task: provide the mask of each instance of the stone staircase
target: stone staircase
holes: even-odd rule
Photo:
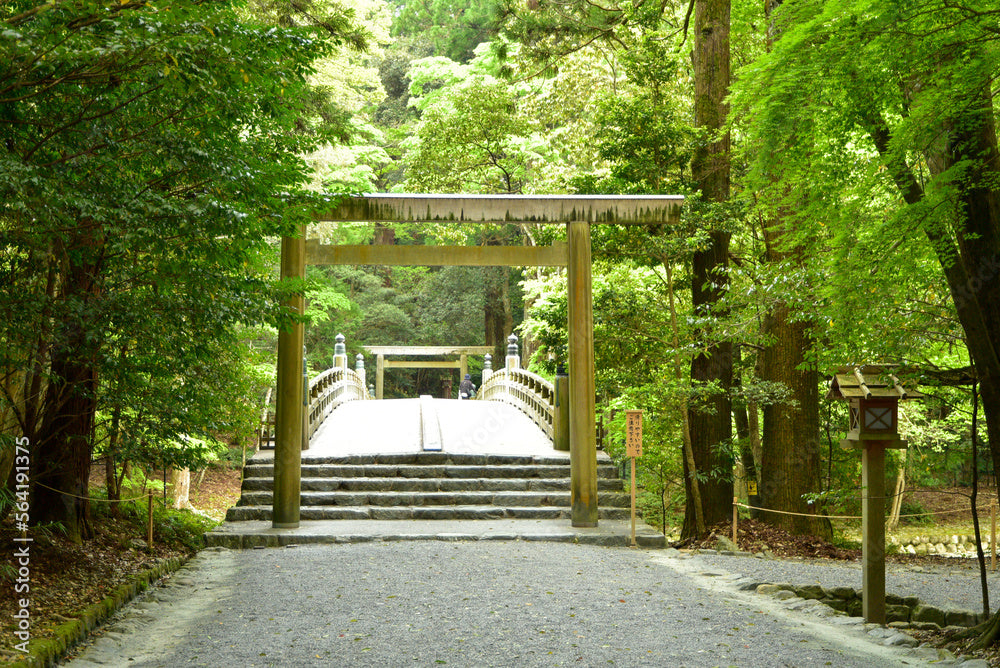
[[[570,519],[570,465],[568,457],[550,457],[419,452],[406,454],[359,455],[302,459],[300,516],[302,520],[418,520]],[[227,522],[272,519],[273,462],[252,460],[245,468],[241,499],[227,514]],[[616,469],[604,453],[598,452],[599,519],[624,520],[630,516],[630,500]]]

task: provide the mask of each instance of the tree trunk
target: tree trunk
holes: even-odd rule
[[[186,509],[192,509],[193,507],[190,501],[190,469],[185,468],[183,469],[171,469],[170,476],[172,503],[172,507],[177,510]]]
[[[484,269],[484,279],[486,283],[484,306],[485,345],[494,346],[494,369],[502,368],[506,353],[507,338],[512,332],[513,324],[506,268],[502,267]]]
[[[50,360],[48,384],[46,388],[37,441],[33,446],[31,462],[32,493],[31,524],[61,523],[69,539],[78,543],[91,537],[89,490],[94,424],[97,409],[99,337],[102,327],[96,320],[96,302],[100,292],[100,275],[103,258],[103,244],[95,227],[84,222],[76,235],[55,255],[61,258],[62,273],[58,297],[65,312],[52,330],[55,339],[49,350]]]
[[[763,410],[763,430],[760,463],[760,501],[763,508],[781,512],[761,512],[763,521],[795,534],[813,535],[826,539],[832,538],[832,527],[828,519],[817,515],[817,505],[807,503],[803,495],[822,491],[820,458],[819,378],[814,363],[806,364],[806,355],[814,346],[807,324],[793,318],[794,314],[784,301],[777,301],[764,318],[763,333],[774,341],[760,354],[759,367],[761,379],[782,383],[792,393],[788,400],[765,406]],[[764,223],[765,260],[777,266],[785,261],[792,271],[804,262],[802,247],[788,247],[784,219],[780,215]],[[781,4],[781,0],[767,0],[765,7],[768,19]],[[768,31],[769,47],[781,35],[772,23]]]
[[[38,442],[32,453],[32,481],[34,485],[31,521],[36,525],[55,522],[63,525],[67,538],[78,543],[93,536],[90,525],[89,485],[92,449],[93,422],[96,411],[97,375],[89,360],[76,358],[73,350],[62,349],[53,359],[52,372],[46,403],[48,410],[43,419]]]
[[[758,461],[752,445],[751,423],[746,400],[742,398],[733,402],[733,416],[741,462],[747,482],[759,483],[757,474],[758,466]],[[734,353],[734,368],[739,368],[742,357],[740,345],[736,345],[733,349]],[[735,388],[742,388],[742,375],[735,375],[733,383]]]
[[[695,471],[685,471],[686,503],[682,537],[692,537],[697,533],[695,509],[691,486],[694,474],[705,480],[700,486],[701,513],[707,526],[731,518],[733,487],[732,477],[731,426],[732,345],[728,342],[715,340],[711,329],[699,332],[701,353],[691,362],[691,382],[696,393],[714,383],[716,388],[709,397],[688,409],[688,418]],[[705,130],[710,140],[696,150],[692,160],[692,173],[705,202],[723,203],[728,202],[730,190],[730,139],[724,128],[728,107],[725,101],[730,82],[730,0],[696,0],[694,33],[695,125]],[[696,316],[721,316],[716,307],[728,287],[728,256],[730,233],[713,229],[710,247],[695,253],[692,262],[692,303]]]
[[[763,432],[759,491],[763,508],[797,514],[762,512],[762,520],[795,534],[813,535],[829,540],[832,536],[832,528],[828,519],[814,514],[818,509],[803,498],[803,494],[821,492],[819,408],[819,377],[813,364],[806,364],[805,355],[813,346],[805,322],[792,322],[787,305],[779,304],[764,318],[764,334],[774,342],[762,351],[761,375],[763,379],[785,385],[792,392],[788,400],[767,405],[763,410]]]
[[[120,504],[121,492],[117,474],[117,445],[119,436],[121,407],[116,405],[113,410],[111,423],[109,429],[107,450],[104,457],[105,465],[105,472],[106,492],[112,516],[120,517]]]
[[[699,536],[704,533],[706,528],[700,491],[700,483],[695,473],[697,469],[692,448],[687,397],[682,395],[680,402],[680,410],[682,421],[682,450],[683,476],[685,488],[685,510],[692,513],[693,526],[690,532],[691,536]],[[672,261],[666,257],[663,261],[667,276],[668,300],[674,358],[674,377],[680,383],[683,377],[683,369],[675,294]]]
[[[891,507],[889,517],[885,527],[887,532],[895,531],[898,527],[905,488],[905,481],[907,462],[907,451],[903,450],[900,466],[898,473],[894,491],[891,502]]]

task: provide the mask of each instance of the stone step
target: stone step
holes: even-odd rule
[[[570,482],[568,478],[417,478],[407,477],[309,477],[301,479],[300,490],[305,491],[320,491],[324,492],[345,491],[442,492],[481,491],[570,491]],[[269,477],[245,478],[242,486],[243,492],[268,491],[273,489],[273,479]],[[622,481],[616,478],[600,478],[597,482],[599,491],[622,492]]]
[[[484,465],[408,464],[315,464],[310,462],[301,464],[301,478],[344,478],[348,477],[385,478],[570,478],[570,467],[568,463],[557,465],[550,464],[534,465],[528,464]],[[251,464],[244,468],[245,478],[273,478],[273,465]],[[597,478],[618,479],[618,469],[613,465],[597,466]]]
[[[371,506],[301,506],[300,511],[300,520],[478,520],[501,519],[556,519],[567,520],[571,519],[570,507],[556,506],[528,507],[505,507],[476,505],[466,506],[447,506],[395,506],[391,507]],[[226,522],[257,520],[271,521],[272,516],[271,506],[239,506],[228,510]],[[600,507],[598,511],[599,519],[618,520],[629,519],[630,508],[618,508]]]
[[[402,454],[304,458],[301,467],[300,518],[304,520],[481,520],[511,519],[571,520],[570,463],[567,456],[543,457],[422,452]],[[244,469],[243,493],[238,505],[228,511],[227,522],[270,521],[272,516],[273,462],[264,457],[251,461]],[[601,451],[598,456],[599,518],[617,520],[628,519],[630,500],[618,475],[618,470]]]
[[[571,506],[571,498],[569,492],[501,492],[485,491],[429,492],[362,491],[358,492],[325,492],[305,491],[300,494],[300,506],[365,506],[382,507],[411,506],[415,507],[452,505],[457,506],[489,505],[501,507]],[[272,491],[244,491],[237,506],[270,506],[273,498]],[[630,503],[629,494],[606,492],[599,496],[599,505],[603,507],[628,507]]]
[[[302,460],[302,464],[381,465],[385,464],[394,465],[534,465],[569,465],[570,460],[568,454],[560,456],[509,455],[441,452],[422,452],[375,454],[358,454],[334,456],[309,456],[305,450]],[[604,452],[598,452],[598,464],[608,464],[611,460]],[[262,459],[254,458],[249,464],[270,464],[271,456]]]

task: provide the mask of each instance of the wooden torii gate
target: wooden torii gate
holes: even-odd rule
[[[376,399],[383,399],[384,371],[388,368],[416,368],[459,369],[460,380],[468,371],[467,355],[484,355],[490,353],[495,349],[491,346],[364,346],[365,351],[376,355]],[[415,356],[446,356],[459,355],[460,359],[456,361],[402,361],[386,360],[385,357],[394,355]]]
[[[679,222],[682,196],[478,195],[376,194],[343,199],[328,212],[315,216],[318,221],[355,222],[466,224],[505,223],[566,224],[567,242],[544,247],[481,246],[469,247],[450,246],[342,245],[326,246],[307,240],[304,228],[297,237],[282,237],[281,280],[304,280],[306,263],[323,264],[434,266],[567,266],[568,290],[568,361],[570,408],[571,520],[573,527],[595,527],[598,521],[590,224],[656,225]],[[279,332],[274,465],[273,528],[298,528],[300,517],[300,476],[304,394],[302,350],[304,334],[301,322]],[[305,312],[301,295],[287,300],[286,307],[297,315]]]

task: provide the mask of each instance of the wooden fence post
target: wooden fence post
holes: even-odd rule
[[[147,544],[149,549],[151,550],[153,545],[153,493],[152,489],[148,489],[147,522]]]

